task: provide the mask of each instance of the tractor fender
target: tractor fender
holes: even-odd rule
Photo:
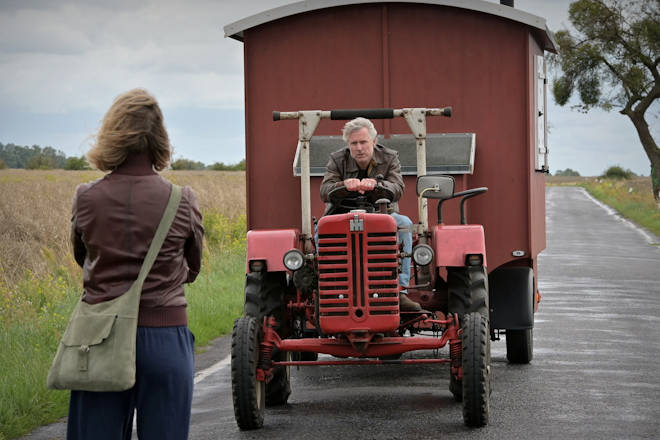
[[[461,267],[466,265],[466,256],[469,254],[481,254],[483,257],[483,266],[487,268],[484,228],[480,225],[437,225],[432,230],[432,241],[435,254],[435,263],[437,267]]]
[[[283,261],[283,256],[285,252],[295,248],[299,248],[300,240],[299,241],[300,231],[296,229],[278,229],[276,230],[248,230],[247,237],[246,264],[246,273],[249,272],[249,266],[251,261],[260,260],[265,261],[267,272],[282,271],[286,271]]]
[[[489,274],[489,301],[491,329],[504,329],[521,330],[533,328],[534,322],[534,273],[531,267],[500,267]]]

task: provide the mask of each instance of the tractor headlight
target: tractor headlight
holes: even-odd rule
[[[431,263],[434,257],[434,251],[429,245],[425,244],[419,244],[413,249],[412,256],[416,264],[421,266],[425,266]]]
[[[304,262],[304,256],[302,252],[296,248],[285,253],[283,258],[283,262],[286,268],[292,271],[296,271],[302,267]]]

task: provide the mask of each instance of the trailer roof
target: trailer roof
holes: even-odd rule
[[[557,49],[552,32],[548,29],[544,18],[507,6],[496,3],[478,0],[397,0],[397,3],[414,3],[447,6],[471,10],[493,15],[519,22],[531,27],[536,37],[545,51],[556,53]],[[271,9],[242,19],[224,26],[225,37],[230,37],[243,42],[244,31],[253,27],[290,16],[302,13],[333,7],[359,4],[380,3],[391,3],[378,0],[305,0]]]

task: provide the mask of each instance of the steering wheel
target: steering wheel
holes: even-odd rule
[[[390,202],[394,200],[394,193],[389,189],[378,183],[373,190],[367,191],[363,194],[357,191],[349,191],[343,186],[333,189],[328,196],[329,200],[333,206],[335,211],[340,210],[344,210],[349,211],[355,209],[363,209],[370,213],[376,211],[376,201],[380,199],[388,199]]]

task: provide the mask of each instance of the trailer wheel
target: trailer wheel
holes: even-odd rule
[[[507,359],[510,363],[519,364],[525,364],[530,363],[533,357],[533,328],[518,330],[506,330],[506,341]]]
[[[481,266],[475,266],[473,267],[452,267],[448,268],[447,284],[448,284],[448,309],[449,313],[456,313],[461,317],[469,313],[478,312],[487,319],[489,315],[488,302],[488,278],[485,268]]]
[[[263,424],[265,401],[265,383],[256,379],[256,372],[259,361],[261,330],[257,320],[253,317],[241,317],[235,321],[232,334],[231,365],[232,390],[235,419],[240,429],[245,430],[261,428]]]
[[[274,406],[286,404],[291,393],[290,372],[290,366],[278,366],[274,368],[273,378],[266,384],[265,393],[265,400],[266,406]],[[281,361],[286,360],[291,360],[291,354],[287,352],[279,352],[273,356],[273,360]]]
[[[490,355],[489,332],[487,320],[479,313],[473,312],[465,316],[463,324],[462,344],[463,388],[463,411],[464,423],[471,427],[481,427],[487,425],[489,417],[490,375]]]

